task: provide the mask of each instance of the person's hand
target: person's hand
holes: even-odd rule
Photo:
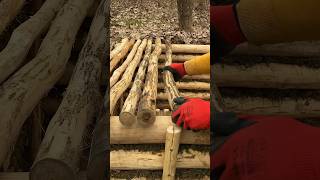
[[[173,76],[175,81],[179,81],[181,78],[187,74],[183,63],[173,63],[169,66],[165,66],[162,70],[163,71],[167,70],[171,72]]]
[[[173,100],[176,105],[179,105],[178,109],[176,110],[172,113],[172,117],[173,121],[178,125],[176,126],[183,126],[184,129],[198,130],[202,130],[209,129],[210,127],[210,102],[197,98],[186,98],[180,97]]]

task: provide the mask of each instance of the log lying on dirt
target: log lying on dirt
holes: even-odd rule
[[[48,28],[56,14],[61,8],[65,2],[65,0],[47,0],[42,6],[36,14],[29,19],[14,30],[8,43],[6,47],[0,53],[0,84],[22,65],[34,41]],[[0,11],[4,10],[0,4]],[[1,21],[1,13],[0,15],[0,23]]]
[[[156,44],[155,48],[150,57],[148,68],[146,76],[145,85],[141,98],[138,109],[137,117],[137,121],[143,126],[147,126],[153,123],[155,119],[155,113],[156,107],[155,107],[157,95],[158,73],[158,58],[161,53],[161,42],[160,38],[156,38],[155,44]]]
[[[25,2],[25,0],[4,0],[0,1],[0,35],[10,23],[18,14],[22,8]]]
[[[113,71],[116,66],[121,60],[122,59],[126,56],[128,52],[134,44],[135,40],[133,37],[129,42],[125,44],[121,51],[116,55],[113,58],[110,62],[110,74]]]
[[[106,1],[102,1],[98,9],[95,17],[93,21],[85,44],[81,52],[74,72],[61,104],[58,110],[50,122],[40,148],[36,159],[31,170],[31,179],[43,179],[47,178],[68,179],[76,179],[76,172],[77,174],[80,159],[82,142],[87,125],[93,121],[98,113],[102,104],[100,90],[100,81],[103,56],[104,51],[107,51],[106,39],[107,35],[106,32],[105,19],[107,8]],[[87,1],[86,6],[90,5],[92,1]],[[73,3],[77,5],[78,1]],[[51,173],[54,177],[50,177]]]
[[[117,54],[122,50],[126,43],[128,43],[129,39],[127,38],[123,38],[125,39],[122,39],[121,43],[117,44],[115,48],[110,52],[110,60]]]
[[[139,68],[132,86],[128,96],[124,103],[123,107],[119,116],[120,121],[123,125],[127,126],[131,126],[132,124],[136,122],[136,115],[137,105],[140,98],[140,96],[142,92],[143,84],[145,77],[146,70],[148,66],[149,62],[149,57],[150,59],[152,41],[150,38],[147,43],[147,46],[144,57],[140,64],[139,63]]]
[[[198,93],[190,92],[182,92],[181,91],[180,96],[184,97],[195,98],[200,98],[205,100],[209,100],[210,98],[210,93],[208,92],[209,93],[204,93],[196,92]],[[160,92],[159,94],[158,92],[157,99],[160,100],[166,100],[168,99],[168,95],[169,94]]]
[[[234,50],[233,49],[232,54],[239,55],[249,55],[270,56],[276,56],[295,57],[293,56],[300,57],[320,57],[320,41],[300,41],[298,42],[284,43],[268,45],[264,45],[258,46],[251,44],[247,44],[247,43],[240,45]]]
[[[175,82],[175,84],[178,89],[193,90],[208,90],[209,92],[210,88],[210,83],[204,82]],[[158,88],[164,89],[164,87],[165,87],[163,83],[159,83],[158,86]]]
[[[134,45],[132,49],[128,55],[126,59],[113,73],[110,79],[110,87],[112,87],[118,80],[128,66],[130,62],[131,62],[133,58],[141,58],[143,50],[144,50],[145,46],[139,46],[141,42],[141,41],[139,38]],[[146,40],[145,39],[144,44],[146,44]],[[139,51],[138,48],[138,46],[139,47]],[[136,53],[136,51],[137,52],[137,56]],[[138,50],[138,53],[137,51]]]
[[[156,121],[152,125],[147,128],[139,126],[137,123],[130,127],[126,127],[122,125],[119,121],[119,116],[110,116],[110,144],[139,144],[160,143],[164,143],[165,141],[166,130],[168,126],[172,125],[172,121],[170,116],[156,116]],[[180,143],[183,144],[210,144],[210,136],[209,131],[204,131],[194,132],[190,130],[183,130],[181,134],[181,138]]]
[[[172,44],[172,53],[179,53],[196,54],[204,54],[210,52],[210,45],[203,45],[185,44]],[[165,44],[162,44],[161,46],[162,52],[166,52],[166,48]]]
[[[272,63],[268,64],[256,64],[252,66],[247,68],[242,66],[220,65],[213,65],[214,69],[213,69],[217,85],[221,87],[239,87],[262,88],[270,88],[285,89],[289,88],[300,89],[320,89],[320,70],[316,68],[310,68],[302,66],[297,65],[283,64]]]
[[[139,169],[150,170],[157,170],[163,168],[163,164],[164,152],[148,152],[130,151],[126,151],[121,150],[117,151],[110,151],[110,166],[112,170],[135,170]],[[178,154],[177,159],[176,168],[204,169],[210,169],[210,158],[209,153],[204,153],[190,149],[188,151],[184,151]]]
[[[0,137],[4,138],[0,143],[0,166],[1,166],[5,158],[10,156],[10,149],[14,145],[23,124],[34,108],[45,95],[54,85],[62,75],[66,64],[70,56],[71,50],[78,30],[86,15],[87,10],[93,2],[90,0],[70,0],[59,12],[48,33],[42,43],[38,55],[17,72],[0,87],[0,117],[1,115],[0,124],[5,125],[0,127]]]
[[[198,56],[195,55],[172,55],[172,61],[175,62],[184,62],[194,58]],[[166,55],[165,54],[161,54],[159,57],[159,62],[164,62],[166,58]]]

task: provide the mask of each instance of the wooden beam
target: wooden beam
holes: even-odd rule
[[[157,92],[158,76],[158,58],[161,53],[161,39],[157,37],[155,42],[156,46],[150,57],[147,73],[145,82],[145,86],[141,96],[141,99],[138,107],[137,120],[141,125],[146,126],[151,125],[155,120],[155,116]]]
[[[110,60],[112,60],[112,58],[122,50],[126,43],[127,44],[129,40],[126,36],[126,38],[123,38],[121,42],[122,43],[117,44],[115,48],[110,52]]]
[[[5,29],[18,14],[22,8],[25,2],[25,0],[4,0],[0,1],[0,35]]]
[[[182,92],[181,91],[180,96],[184,97],[195,98],[200,98],[205,100],[209,100],[210,98],[210,93],[208,92],[209,93],[191,92]],[[158,93],[157,98],[159,100],[167,100],[169,96],[169,94],[168,93],[164,93],[160,92],[162,93]]]
[[[187,54],[188,55],[172,55],[172,61],[175,62],[184,62],[192,59],[198,56],[194,55],[191,55]],[[166,55],[165,54],[161,54],[159,57],[159,62],[165,62],[166,59]]]
[[[110,74],[113,71],[116,66],[127,54],[131,48],[134,44],[135,40],[133,37],[129,42],[125,44],[121,51],[116,55],[113,58],[110,62]]]
[[[165,141],[166,130],[168,126],[172,125],[172,121],[170,116],[156,116],[155,122],[149,128],[142,127],[137,123],[130,127],[126,127],[121,124],[118,116],[110,116],[110,144],[139,144],[160,143],[164,143]],[[194,132],[190,130],[183,130],[181,135],[181,139],[180,144],[210,144],[210,131],[204,131]]]
[[[143,84],[145,77],[146,70],[148,66],[150,57],[151,51],[152,40],[150,38],[147,43],[147,46],[146,51],[144,57],[139,66],[138,72],[136,74],[135,81],[134,79],[133,85],[130,90],[129,94],[126,100],[119,116],[120,121],[123,125],[128,126],[129,126],[133,125],[136,121],[136,115],[137,105],[141,95],[143,87]]]
[[[7,45],[0,53],[0,70],[0,84],[5,80],[23,64],[26,57],[33,43],[40,35],[46,31],[52,22],[52,21],[65,2],[65,0],[47,0],[42,6],[37,13],[16,28],[13,32],[9,41]],[[19,5],[13,3],[23,3],[23,1],[19,0],[11,0],[8,2],[12,3],[10,6],[12,10],[12,8],[18,8]],[[10,10],[1,6],[1,4],[6,2],[6,0],[0,2],[0,23],[2,19],[1,11],[5,11]],[[1,32],[1,24],[0,26],[0,34]]]
[[[172,53],[178,53],[195,54],[204,54],[210,52],[210,45],[204,45],[186,44],[172,44]],[[162,52],[166,52],[166,47],[164,43],[162,46],[161,44]]]
[[[175,84],[178,89],[189,90],[195,90],[193,91],[203,90],[210,91],[210,83],[204,82],[200,82],[195,81],[191,82],[175,82]],[[158,88],[163,89],[165,88],[164,83],[159,83],[158,86]]]
[[[126,151],[121,150],[117,151],[110,151],[110,168],[113,170],[138,170],[136,169],[145,170],[159,170],[163,168],[163,164],[164,154],[163,152],[148,152],[130,151]],[[209,153],[204,153],[190,149],[188,151],[184,151],[178,154],[177,159],[176,166],[177,168],[200,169],[210,169],[210,158]]]

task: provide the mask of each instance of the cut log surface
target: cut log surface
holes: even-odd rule
[[[122,49],[118,54],[114,56],[110,63],[110,74],[113,71],[116,66],[127,54],[131,48],[134,44],[135,43],[135,39],[133,38],[127,43],[126,43]]]
[[[172,44],[172,53],[178,53],[195,54],[204,54],[210,52],[210,45],[205,45],[187,44]],[[166,47],[164,43],[162,46],[161,44],[162,52],[166,53]]]
[[[138,109],[137,118],[138,122],[143,126],[147,126],[153,123],[155,119],[156,101],[157,95],[158,73],[158,58],[161,53],[161,42],[160,38],[156,38],[155,44],[156,44],[155,48],[150,57],[147,73],[145,84],[139,105]]]
[[[119,81],[111,88],[110,93],[110,114],[113,114],[117,103],[122,94],[125,92],[130,85],[131,82],[135,71],[137,67],[140,62],[142,57],[142,53],[146,46],[147,42],[147,41],[145,38],[139,48],[139,53],[137,53],[135,57],[125,71],[120,81]],[[108,107],[108,105],[104,105],[107,107]]]
[[[126,151],[121,150],[117,151],[110,151],[110,165],[111,169],[116,170],[136,170],[140,169],[149,170],[159,170],[163,168],[163,164],[164,154],[163,152],[150,152],[130,151]],[[177,168],[200,169],[210,169],[210,158],[209,153],[204,153],[190,149],[188,151],[184,151],[178,154],[177,159],[176,166]]]
[[[94,120],[102,104],[100,90],[100,83],[101,69],[103,58],[103,52],[107,50],[106,43],[106,27],[104,26],[107,9],[106,1],[102,1],[97,11],[97,13],[93,21],[85,44],[81,52],[74,72],[59,109],[49,123],[45,136],[43,140],[37,157],[31,170],[31,179],[50,179],[54,178],[61,179],[76,179],[76,174],[79,168],[80,156],[82,152],[80,147],[82,142],[87,125]],[[76,1],[72,4],[77,5],[84,3],[84,10],[90,7],[92,1],[82,2],[84,1]]]
[[[4,0],[0,1],[0,35],[5,29],[18,14],[22,8],[25,2],[25,0]]]
[[[200,98],[205,100],[209,100],[210,98],[210,93],[208,92],[209,93],[204,93],[196,92],[198,93],[190,92],[182,92],[181,91],[180,96],[184,97],[195,98]],[[158,92],[157,99],[160,100],[167,100],[169,96],[169,94],[168,93],[164,93],[160,92],[159,94]]]
[[[269,88],[286,89],[290,88],[299,89],[320,89],[320,70],[317,68],[310,68],[302,66],[286,64],[271,63],[267,65],[265,64],[257,64],[247,68],[246,67],[226,65],[214,65],[214,74],[217,85],[221,87],[239,87],[262,88]]]
[[[131,89],[124,104],[119,117],[122,124],[126,126],[131,126],[136,120],[136,115],[137,105],[141,95],[143,87],[143,84],[145,77],[146,70],[148,66],[150,57],[151,51],[152,40],[150,38],[147,43],[147,46],[144,57],[139,66],[138,73],[137,71],[136,76]]]
[[[42,43],[38,55],[7,80],[0,88],[0,125],[0,137],[4,138],[0,143],[0,166],[1,166],[5,158],[10,156],[10,150],[14,145],[23,124],[34,108],[39,102],[50,90],[62,75],[66,64],[70,56],[72,47],[76,37],[77,31],[80,27],[86,15],[87,9],[91,6],[92,2],[91,0],[70,0],[59,12],[55,20],[52,24],[48,33]]]
[[[139,38],[135,43],[132,49],[128,55],[126,59],[113,73],[110,79],[110,87],[111,87],[115,84],[126,69],[130,63],[133,59],[134,58],[141,58],[143,51],[145,47],[145,45],[139,47],[141,40]],[[137,49],[138,51],[138,52],[136,56]],[[138,46],[139,48],[139,50],[138,50]],[[146,43],[145,41],[144,43]]]
[[[41,34],[47,30],[53,19],[64,4],[66,0],[47,0],[42,6],[36,14],[29,19],[14,30],[8,43],[6,47],[0,53],[0,84],[22,65],[33,43]],[[0,13],[3,9],[0,4]],[[0,14],[0,23],[1,21],[1,12]],[[1,3],[6,1],[2,1]]]
[[[122,39],[121,43],[117,45],[116,46],[110,53],[110,60],[117,54],[122,50],[126,43],[127,44],[129,40],[128,38],[123,38],[125,39]]]
[[[156,116],[155,123],[148,127],[149,128],[142,127],[137,123],[130,127],[126,127],[121,124],[118,116],[110,116],[110,144],[138,144],[161,143],[165,143],[166,131],[167,127],[173,124],[170,116]],[[181,134],[181,138],[180,143],[183,144],[210,144],[210,136],[209,131],[204,131],[194,132],[190,130],[183,130]]]

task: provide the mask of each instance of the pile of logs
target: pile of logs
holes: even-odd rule
[[[203,131],[195,132],[188,130],[183,130],[172,123],[171,112],[175,107],[172,99],[180,96],[197,97],[210,100],[210,75],[187,76],[180,82],[175,83],[170,72],[161,73],[159,69],[173,62],[178,62],[182,63],[196,56],[209,52],[210,45],[196,45],[170,44],[169,39],[164,43],[158,38],[154,39],[150,38],[140,39],[139,37],[123,38],[113,49],[111,52],[110,62],[114,65],[110,67],[110,112],[111,116],[110,121],[110,144],[151,144],[165,144],[165,151],[153,152],[142,152],[134,150],[111,150],[110,157],[110,166],[111,170],[163,170],[163,178],[168,179],[175,179],[175,168],[202,169],[207,169],[210,167],[209,156],[209,152],[205,153],[190,149],[187,151],[178,152],[179,144],[193,144],[206,146],[210,144],[210,140],[209,131]]]

